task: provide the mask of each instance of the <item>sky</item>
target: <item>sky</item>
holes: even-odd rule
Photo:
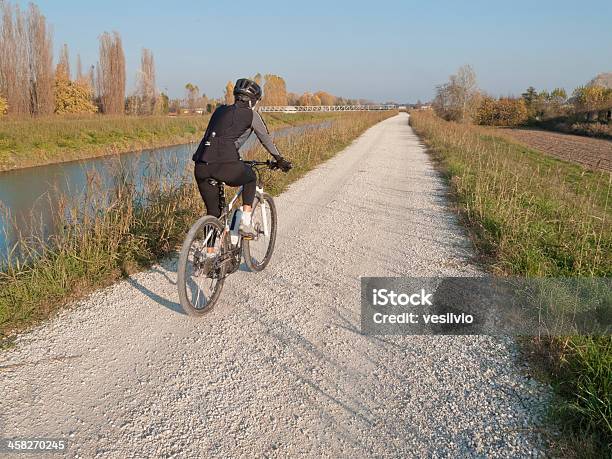
[[[260,73],[274,73],[285,78],[289,90],[295,92],[325,90],[335,95],[379,101],[413,102],[431,100],[436,85],[441,84],[462,65],[469,64],[475,69],[481,89],[493,95],[518,95],[531,85],[539,89],[567,88],[568,92],[602,72],[612,72],[612,0],[581,2],[561,0],[467,1],[386,0],[352,1],[227,1],[107,0],[96,2],[77,0],[36,0],[37,4],[52,26],[56,52],[63,43],[68,43],[73,62],[79,52],[85,67],[97,62],[98,38],[102,32],[116,30],[121,34],[127,61],[128,91],[133,89],[142,47],[151,49],[155,57],[158,87],[173,97],[183,97],[186,82],[192,82],[210,97],[220,97],[227,81]]]

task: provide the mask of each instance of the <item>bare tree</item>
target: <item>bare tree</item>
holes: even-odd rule
[[[199,96],[199,88],[198,86],[191,83],[186,83],[185,87],[187,94],[187,102],[188,108],[193,111],[196,107],[196,103]]]
[[[436,86],[436,96],[433,103],[434,108],[438,115],[448,120],[467,122],[471,121],[480,100],[480,94],[477,85],[475,72],[471,66],[467,65],[461,67],[455,75],[451,75],[448,82],[442,85]]]
[[[277,75],[268,74],[265,76],[264,95],[262,102],[263,105],[272,106],[282,106],[287,105],[287,93],[286,84],[283,78]]]
[[[234,84],[232,81],[228,81],[228,82],[225,88],[224,99],[225,97],[225,104],[230,105],[235,102],[234,101],[234,97],[233,92],[234,88]]]
[[[58,63],[56,67],[56,73],[62,73],[66,78],[70,80],[71,78],[70,62],[68,45],[64,44],[61,49],[58,60]]]
[[[99,59],[96,79],[98,95],[100,99],[103,112],[109,114],[119,114],[124,112],[125,108],[125,84],[126,80],[125,59],[120,35],[114,31],[112,35],[106,31],[100,38]]]
[[[0,91],[6,97],[10,113],[19,114],[30,114],[29,75],[27,33],[22,12],[18,7],[13,7],[10,3],[0,0],[0,7],[2,15],[2,20],[0,34]]]
[[[45,17],[41,13],[36,5],[30,3],[28,14],[28,50],[30,66],[30,72],[29,77],[30,83],[31,113],[41,115],[53,114],[54,106],[53,81],[54,83],[53,66],[52,38],[51,32],[47,26]],[[66,70],[69,76],[68,52],[67,45],[63,45],[66,55]]]
[[[95,66],[91,65],[88,72],[86,79],[89,85],[92,90],[96,87],[95,74]]]
[[[152,53],[149,49],[144,48],[142,51],[141,64],[141,68],[138,75],[138,82],[137,95],[139,99],[139,106],[138,113],[141,114],[149,115],[153,113],[157,97],[155,70],[154,59]]]
[[[84,81],[84,77],[82,68],[82,64],[80,54],[77,54],[77,59],[76,64],[77,68],[76,73],[76,81],[80,82]]]

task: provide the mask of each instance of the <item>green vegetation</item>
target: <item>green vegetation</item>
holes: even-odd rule
[[[0,338],[47,317],[56,309],[70,300],[81,296],[95,288],[111,283],[123,275],[145,268],[162,257],[174,253],[190,226],[204,211],[202,201],[189,173],[181,183],[174,182],[168,177],[176,177],[176,173],[169,174],[164,170],[159,170],[156,176],[146,182],[145,189],[138,191],[134,184],[132,171],[122,171],[117,174],[115,187],[111,192],[99,189],[99,181],[92,177],[86,196],[68,198],[58,211],[52,239],[43,245],[40,240],[22,239],[17,247],[29,260],[24,264],[13,258],[0,274]],[[337,114],[328,126],[284,137],[276,144],[295,165],[288,175],[271,171],[265,179],[270,193],[277,194],[312,168],[334,155],[370,126],[395,113],[364,113]],[[252,156],[267,157],[262,148],[250,152]],[[83,212],[85,197],[93,212]],[[282,119],[277,117],[273,123],[278,126]]]
[[[9,107],[8,108],[8,103],[6,99],[0,95],[0,117],[4,116],[7,112]]]
[[[585,86],[577,87],[570,98],[564,88],[556,88],[550,92],[544,90],[539,92],[533,87],[529,87],[519,98],[511,97],[493,98],[479,89],[474,69],[468,65],[464,65],[454,74],[449,76],[449,81],[436,87],[436,96],[432,102],[432,106],[437,115],[445,120],[493,126],[524,126],[531,125],[550,130],[555,130],[567,133],[608,138],[612,138],[612,88],[609,74],[602,74]]]
[[[3,119],[0,125],[0,171],[87,158],[183,143],[199,141],[208,122],[209,116],[180,116],[176,117],[160,116],[136,117],[124,116],[77,115],[73,116],[55,116],[39,118]],[[336,113],[305,113],[300,115],[286,114],[263,115],[270,129],[275,129],[299,124],[314,123],[336,117]]]
[[[509,274],[541,277],[592,276],[609,277],[612,273],[612,228],[610,224],[611,174],[604,172],[590,172],[578,166],[553,159],[494,135],[487,129],[445,121],[428,112],[414,112],[411,117],[411,125],[431,148],[442,167],[478,248],[487,255],[493,271],[501,275]],[[540,355],[560,397],[554,412],[570,436],[575,452],[603,457],[612,445],[612,429],[610,423],[612,411],[612,340],[611,336],[597,337],[572,336],[564,338],[544,339],[531,342],[532,353]]]

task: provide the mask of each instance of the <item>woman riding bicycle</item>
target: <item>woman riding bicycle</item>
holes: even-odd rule
[[[256,177],[253,169],[242,162],[239,151],[253,131],[262,144],[274,158],[279,168],[285,172],[291,169],[291,163],[283,158],[276,147],[260,114],[253,109],[262,96],[261,87],[254,81],[242,78],[237,80],[234,89],[235,102],[231,105],[223,105],[217,108],[213,114],[203,137],[192,159],[195,163],[195,178],[209,215],[219,217],[221,213],[217,181],[223,182],[230,186],[243,186],[243,211],[239,231],[244,237],[251,238],[256,236],[251,217],[256,190]]]

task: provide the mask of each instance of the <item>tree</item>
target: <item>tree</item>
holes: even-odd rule
[[[158,96],[154,106],[154,115],[163,115],[169,112],[170,103],[169,98],[166,94],[162,92]]]
[[[504,98],[495,99],[491,97],[485,96],[482,99],[476,112],[475,120],[478,124],[496,126],[517,126],[525,123],[528,119],[527,108],[524,99]]]
[[[537,100],[538,96],[536,89],[532,86],[531,86],[521,95],[524,100],[528,108],[531,108],[532,104]]]
[[[187,105],[190,110],[194,110],[196,107],[196,103],[197,99],[199,96],[199,88],[198,86],[191,83],[187,83],[185,86],[186,91],[187,95]]]
[[[11,113],[22,114],[47,114],[53,112],[53,70],[52,43],[51,34],[44,17],[36,6],[31,3],[26,13],[22,12],[19,6],[14,7],[9,3],[0,0],[0,13],[2,17],[0,24],[0,93],[5,94]]]
[[[155,69],[154,59],[152,53],[149,49],[143,48],[141,58],[141,67],[138,74],[136,95],[138,99],[136,113],[142,115],[150,115],[153,113],[157,99],[157,95]]]
[[[24,18],[19,6],[14,7],[9,3],[0,1],[0,8],[2,12],[2,24],[0,32],[0,93],[5,94],[11,114],[30,114],[29,73],[27,50],[27,33]]]
[[[37,115],[42,115],[51,114],[54,108],[53,73],[53,61],[51,32],[47,26],[45,17],[41,13],[37,6],[31,3],[28,12],[28,51],[30,67],[29,72],[30,98],[30,112]]]
[[[180,112],[181,104],[181,100],[179,99],[171,99],[169,103],[169,112],[178,114]]]
[[[609,109],[612,105],[612,89],[609,89],[602,86],[583,86],[576,88],[573,94],[574,103],[577,109],[581,111],[593,111]]]
[[[125,108],[125,84],[126,80],[125,63],[125,58],[120,35],[116,32],[111,33],[105,32],[100,36],[99,62],[97,68],[97,89],[100,99],[103,112],[109,114],[119,114],[124,112]]]
[[[234,85],[232,81],[228,81],[228,83],[226,84],[224,96],[226,105],[231,105],[234,101],[233,91],[234,89]]]
[[[287,95],[287,104],[291,106],[294,106],[299,104],[299,101],[300,95],[292,92],[289,92]]]
[[[326,106],[331,106],[335,104],[337,98],[334,96],[324,91],[319,91],[314,94],[321,100],[321,105]]]
[[[68,45],[64,44],[60,52],[58,63],[56,67],[56,75],[61,72],[67,79],[71,79],[71,75],[69,58],[69,54]]]
[[[93,93],[89,85],[84,82],[75,82],[70,80],[65,72],[57,72],[54,85],[55,107],[55,113],[59,114],[80,113],[95,113],[97,108],[92,101]]]
[[[80,54],[77,54],[77,66],[76,81],[81,81],[85,80],[85,78],[83,74],[82,65]]]
[[[0,116],[1,116],[5,115],[8,111],[9,107],[8,104],[7,99],[1,96],[0,97]]]
[[[298,101],[298,105],[303,106],[317,106],[321,105],[321,100],[318,96],[308,92],[307,92],[303,94],[302,94],[299,99]]]
[[[91,65],[87,74],[86,79],[88,84],[92,90],[96,87],[95,84],[95,66]]]
[[[268,74],[265,75],[264,94],[262,102],[262,105],[269,106],[283,106],[287,105],[287,93],[286,84],[283,78],[277,75]]]
[[[560,104],[566,103],[567,99],[567,94],[564,88],[555,88],[550,94],[552,99],[556,102]]]
[[[442,85],[436,86],[436,96],[433,103],[433,107],[437,114],[445,119],[454,121],[469,122],[477,110],[480,100],[480,94],[477,87],[475,72],[471,66],[466,65],[461,67],[455,75],[451,75],[448,82]]]

